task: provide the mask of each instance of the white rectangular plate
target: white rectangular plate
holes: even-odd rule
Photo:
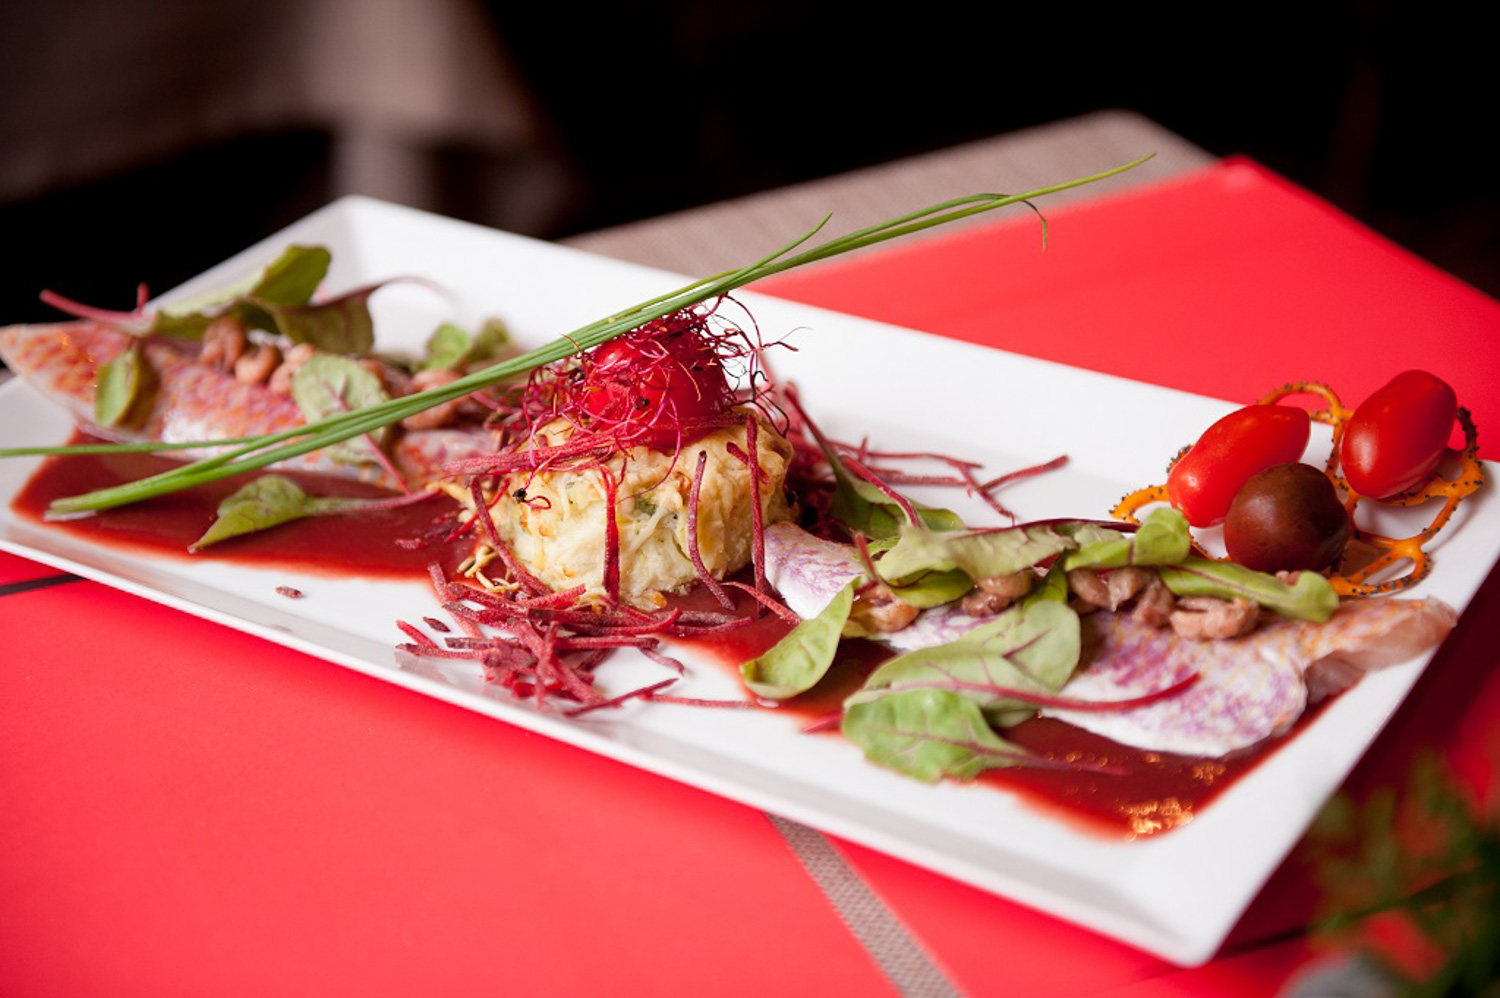
[[[1369,677],[1185,827],[1150,840],[1109,842],[1077,831],[989,787],[926,786],[869,766],[848,743],[800,735],[793,720],[763,712],[728,712],[641,703],[571,721],[512,701],[461,666],[442,673],[402,669],[391,651],[403,638],[393,622],[432,613],[430,592],[422,585],[308,578],[228,564],[132,556],[79,544],[59,531],[17,518],[8,505],[37,462],[0,461],[1,547],[418,691],[801,821],[1058,915],[1187,965],[1210,958],[1263,882],[1406,695],[1427,658]],[[1190,432],[1229,410],[1226,404],[748,294],[742,296],[768,342],[790,334],[798,350],[773,356],[778,376],[794,381],[826,432],[845,440],[868,438],[884,449],[934,451],[982,460],[994,474],[1068,454],[1066,469],[1019,484],[1003,497],[1021,516],[1102,516],[1127,489],[1144,483]],[[503,316],[523,342],[535,345],[682,283],[678,277],[370,200],[350,197],[335,203],[178,289],[179,298],[224,286],[272,259],[287,243],[321,243],[334,250],[328,291],[402,275],[436,278],[453,294],[448,300],[414,283],[378,291],[373,302],[382,346],[418,347],[438,321]],[[1487,493],[1467,506],[1437,549],[1437,568],[1421,591],[1464,608],[1500,553],[1500,520]],[[62,443],[70,428],[65,416],[17,382],[0,389],[0,445]],[[738,698],[738,685],[721,664],[704,664],[674,693]],[[655,665],[623,657],[604,671],[606,686],[622,691],[663,675]],[[979,523],[995,522],[986,509],[945,496],[933,497]],[[900,411],[883,411],[871,403],[899,383]],[[274,592],[283,583],[303,589],[307,598],[291,602]]]

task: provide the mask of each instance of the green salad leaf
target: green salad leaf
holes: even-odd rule
[[[1082,652],[1080,619],[1074,609],[1053,599],[1015,605],[951,643],[903,653],[879,666],[847,703],[851,705],[914,689],[942,689],[977,702],[992,722],[1002,726],[1020,721],[1034,710],[1035,699],[1028,700],[1026,694],[1049,696],[1060,690],[1077,668]]]
[[[387,502],[379,499],[373,500],[311,496],[291,479],[281,475],[269,474],[260,477],[225,498],[218,506],[215,521],[203,535],[190,546],[192,551],[238,536],[266,529],[304,517],[346,512]]]
[[[904,584],[891,586],[891,591],[896,598],[920,610],[949,603],[966,595],[973,587],[972,580],[963,571],[955,570],[921,573],[913,580]]]
[[[458,371],[474,364],[489,363],[511,354],[516,347],[507,326],[500,320],[491,318],[485,321],[476,334],[453,323],[442,323],[428,338],[420,367],[425,370],[444,369]]]
[[[768,651],[741,666],[741,673],[748,688],[758,696],[776,700],[787,699],[809,690],[824,676],[834,660],[842,633],[851,611],[858,578],[846,584],[817,616],[802,621]]]
[[[374,341],[373,321],[368,308],[369,298],[379,288],[376,284],[315,304],[288,304],[252,298],[245,309],[257,308],[269,318],[269,327],[298,343],[307,342],[321,350],[340,355],[365,355],[373,349]]]
[[[1069,586],[1066,572],[1059,563],[1055,562],[1042,579],[1024,599],[1023,603],[1028,605],[1043,602],[1067,602],[1070,596]]]
[[[1037,524],[985,530],[953,529],[938,530],[906,524],[901,527],[898,540],[880,559],[878,566],[883,576],[895,584],[906,583],[927,572],[961,571],[971,579],[1011,575],[1076,546],[1072,538],[1052,524]]]
[[[389,397],[379,378],[351,358],[334,354],[318,353],[296,369],[291,381],[292,397],[309,423],[331,416],[385,401]],[[334,460],[351,464],[367,463],[374,460],[383,429],[369,436],[355,438],[335,444],[324,451]]]
[[[1162,580],[1176,596],[1208,596],[1224,599],[1245,598],[1288,617],[1320,623],[1329,619],[1338,607],[1339,599],[1330,582],[1316,572],[1306,571],[1299,573],[1291,585],[1273,576],[1252,570],[1234,563],[1215,561],[1194,556],[1187,558],[1177,565],[1157,567]]]
[[[95,422],[102,427],[115,427],[127,424],[154,387],[155,377],[137,340],[131,340],[123,351],[100,366],[95,392],[94,403]]]
[[[306,305],[326,275],[331,262],[331,253],[326,247],[290,245],[271,263],[243,280],[203,295],[165,306],[156,313],[143,333],[198,339],[213,319],[228,315],[269,331],[279,331],[267,310],[278,307],[293,307]]]
[[[936,688],[924,688],[895,693],[849,707],[842,718],[842,733],[862,749],[870,762],[931,784],[945,777],[969,781],[987,769],[1017,765],[1028,761],[1027,752],[999,737],[976,702],[959,694]]]
[[[1072,535],[1080,548],[1063,556],[1064,569],[1091,568],[1104,569],[1138,565],[1156,566],[1177,564],[1189,556],[1192,549],[1192,539],[1186,518],[1173,507],[1158,507],[1147,516],[1134,533],[1126,533],[1087,523]]]

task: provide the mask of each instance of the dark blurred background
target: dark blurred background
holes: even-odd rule
[[[158,0],[75,0],[51,6],[7,4],[0,16],[0,226],[10,247],[0,286],[0,321],[54,318],[35,298],[43,286],[102,307],[128,308],[139,280],[162,291],[346,191],[367,193],[550,239],[848,170],[1106,108],[1134,109],[1215,155],[1245,154],[1321,195],[1395,241],[1492,294],[1500,294],[1500,210],[1488,154],[1495,96],[1490,35],[1455,4],[1338,3],[1020,8],[933,3],[884,9],[782,0],[716,4],[671,0],[587,6],[470,0],[212,0],[194,5]]]

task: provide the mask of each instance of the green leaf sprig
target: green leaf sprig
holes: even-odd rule
[[[368,509],[390,508],[391,500],[311,496],[291,479],[280,475],[267,475],[253,480],[223,500],[218,506],[214,523],[189,548],[194,551],[219,542],[310,516],[328,515]]]
[[[220,454],[129,483],[57,500],[48,510],[52,515],[72,514],[116,507],[261,468],[379,430],[429,408],[453,400],[591,348],[647,322],[721,296],[759,280],[806,265],[1005,206],[1020,203],[1115,176],[1151,158],[1147,157],[1097,174],[1012,195],[975,194],[946,201],[801,249],[827,225],[828,217],[800,238],[746,266],[696,281],[585,325],[539,348],[482,369],[443,386],[331,416],[306,425],[259,437]]]
[[[758,696],[778,700],[787,699],[807,691],[821,680],[834,661],[842,634],[853,605],[858,579],[851,579],[819,614],[803,621],[771,649],[741,666],[741,673],[748,688]]]

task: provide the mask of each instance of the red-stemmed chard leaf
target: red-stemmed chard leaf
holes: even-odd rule
[[[862,748],[868,761],[930,784],[944,778],[969,781],[987,769],[1038,763],[1038,758],[998,736],[976,703],[964,696],[938,689],[919,689],[889,695],[847,709],[840,730],[854,743]]]
[[[300,518],[382,508],[427,497],[431,492],[394,500],[310,496],[295,482],[283,475],[262,475],[224,499],[217,508],[215,521],[190,549],[195,551],[231,538],[271,528]]]
[[[741,673],[748,688],[758,696],[776,700],[786,699],[811,689],[824,676],[834,660],[843,630],[851,612],[858,579],[848,582],[818,615],[801,622],[768,651],[741,666]]]
[[[845,705],[852,706],[916,688],[941,688],[974,701],[995,725],[1014,724],[1034,711],[1036,700],[1014,695],[1033,693],[1044,698],[1058,692],[1077,669],[1082,649],[1079,615],[1063,602],[1045,600],[1015,605],[953,642],[901,654],[878,667]]]
[[[1223,599],[1245,598],[1285,616],[1320,623],[1329,619],[1338,607],[1338,596],[1327,579],[1315,572],[1302,571],[1289,583],[1269,574],[1257,572],[1231,562],[1222,562],[1190,556],[1177,565],[1159,567],[1157,571],[1169,589],[1178,596],[1207,596]]]

